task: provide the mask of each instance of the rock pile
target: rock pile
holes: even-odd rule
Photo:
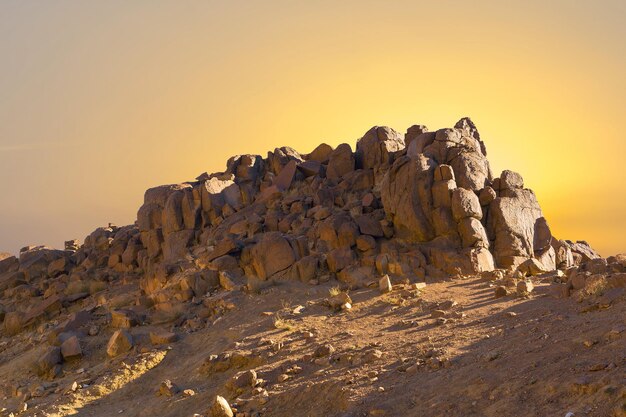
[[[453,127],[430,132],[424,125],[411,126],[404,136],[388,127],[373,127],[357,142],[355,152],[348,143],[334,148],[323,143],[306,155],[287,147],[277,148],[264,158],[259,155],[239,155],[228,160],[225,172],[201,175],[194,181],[147,189],[135,225],[100,227],[88,236],[81,246],[76,240],[67,242],[63,251],[39,246],[23,247],[18,257],[4,255],[0,262],[0,289],[9,300],[1,306],[4,331],[12,335],[72,303],[97,293],[112,281],[138,279],[145,298],[137,303],[176,315],[176,305],[220,288],[254,290],[277,280],[297,280],[314,283],[335,278],[349,287],[363,286],[386,275],[415,282],[447,275],[475,274],[499,268],[531,275],[569,267],[600,258],[586,243],[554,239],[533,192],[525,188],[521,175],[507,170],[496,178],[491,171],[485,146],[472,120],[463,118]],[[113,321],[133,320],[112,311]]]
[[[19,338],[28,333],[28,343],[40,346],[32,367],[38,378],[57,379],[68,368],[98,355],[114,362],[147,349],[146,345],[166,347],[179,341],[180,329],[191,333],[235,306],[232,300],[246,292],[257,293],[279,281],[289,280],[314,285],[335,280],[324,304],[334,312],[346,312],[354,306],[348,290],[367,286],[376,288],[390,300],[412,297],[430,281],[449,276],[479,275],[495,283],[495,297],[530,297],[534,289],[532,276],[553,280],[562,295],[587,294],[602,296],[597,305],[603,306],[622,295],[626,282],[626,256],[603,259],[586,243],[555,239],[533,192],[525,187],[521,175],[508,170],[495,177],[490,168],[485,145],[472,121],[464,117],[454,127],[431,132],[423,125],[414,125],[403,135],[387,127],[373,127],[352,147],[345,143],[333,148],[323,143],[306,155],[287,147],[278,148],[266,155],[239,155],[228,160],[225,172],[200,175],[193,181],[147,189],[135,224],[121,227],[110,225],[96,229],[80,244],[77,240],[66,241],[64,251],[36,245],[23,248],[17,257],[0,253],[0,330],[3,335]],[[258,364],[246,356],[214,356],[202,367],[215,372]],[[441,325],[457,318],[453,303],[436,306],[431,315]],[[232,391],[247,388],[263,390],[252,381],[262,381],[250,372],[235,379]],[[213,415],[234,415],[227,400],[218,396],[212,408]],[[334,348],[324,345],[316,352],[314,360],[326,364]],[[181,391],[167,380],[158,392],[167,397]],[[281,378],[290,379],[287,371]]]

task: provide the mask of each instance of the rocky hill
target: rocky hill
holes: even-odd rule
[[[372,127],[353,147],[320,145],[307,155],[285,146],[262,155],[239,155],[228,160],[225,172],[199,175],[195,181],[147,189],[135,225],[99,227],[81,242],[68,240],[64,251],[38,246],[23,248],[18,256],[0,257],[0,415],[257,416],[375,416],[626,415],[625,255],[602,258],[586,243],[554,238],[533,192],[525,187],[521,175],[508,170],[495,177],[488,164],[486,147],[472,121],[466,117],[452,127],[431,132],[423,125],[413,125],[403,135],[387,127]]]

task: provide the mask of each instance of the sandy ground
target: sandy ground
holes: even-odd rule
[[[153,347],[146,336],[155,327],[141,326],[130,329],[139,346],[126,356],[109,359],[103,349],[113,330],[108,327],[103,313],[100,334],[86,339],[84,359],[65,365],[63,377],[43,384],[43,394],[28,401],[28,409],[14,415],[35,416],[182,416],[205,415],[218,393],[228,399],[245,416],[565,416],[626,416],[626,303],[623,296],[606,309],[590,309],[587,302],[555,296],[554,283],[539,284],[529,297],[494,298],[494,288],[487,282],[474,278],[429,284],[421,293],[399,283],[388,295],[371,288],[350,292],[354,304],[350,311],[334,312],[323,303],[334,283],[312,286],[296,283],[284,283],[258,294],[228,293],[222,300],[230,307],[222,314],[204,317],[202,305],[190,305],[186,322],[167,328],[179,334],[179,341],[163,346]],[[28,368],[45,346],[36,336],[22,335],[15,340],[3,339],[0,344],[0,375],[6,387],[34,384]],[[237,391],[227,385],[234,375],[252,368],[263,381],[255,393],[251,388]],[[242,360],[232,361],[229,369],[209,370],[205,362],[210,355],[233,353]],[[173,396],[157,396],[161,382],[169,379],[182,390]],[[327,343],[335,349],[330,355],[315,355],[316,350]],[[3,415],[9,415],[10,407],[24,407],[7,396]],[[443,310],[444,319],[431,317],[434,310]]]

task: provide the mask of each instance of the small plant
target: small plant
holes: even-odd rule
[[[341,292],[340,288],[337,286],[330,288],[329,291],[330,296],[333,297],[339,295]]]
[[[289,310],[291,310],[292,305],[290,301],[286,299],[281,299],[281,305],[282,309]]]
[[[294,322],[290,320],[284,319],[279,315],[277,314],[273,321],[274,327],[277,329],[288,331],[294,331],[298,328],[297,327]]]
[[[405,299],[399,296],[395,295],[390,295],[385,298],[386,302],[392,305],[399,306],[404,306],[406,301]]]

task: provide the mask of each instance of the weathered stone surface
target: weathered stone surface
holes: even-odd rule
[[[534,243],[535,225],[538,219],[543,217],[541,210],[534,194],[531,190],[518,189],[506,197],[498,197],[490,204],[488,224],[488,232],[494,241],[494,253],[497,266],[504,268],[510,267],[515,268],[522,262],[534,256]]]
[[[523,179],[521,175],[513,171],[508,170],[504,170],[500,177],[500,184],[501,190],[510,190],[521,189],[524,187],[524,183]]]
[[[162,214],[163,208],[155,203],[146,203],[139,208],[137,215],[137,223],[140,231],[148,231],[154,229],[160,228],[162,225]]]
[[[261,155],[245,154],[243,155],[237,155],[230,158],[227,162],[227,173],[233,174],[237,183],[255,183],[262,178],[265,167],[265,163]]]
[[[454,240],[458,240],[458,226],[453,217],[451,208],[446,207],[434,208],[431,214],[431,216],[435,235],[441,237],[448,237]]]
[[[483,206],[488,206],[497,196],[497,194],[494,189],[490,186],[487,186],[481,190],[479,194],[479,201],[482,207]]]
[[[280,191],[284,191],[289,189],[295,177],[297,166],[296,160],[291,160],[283,167],[279,173],[274,179],[273,183]]]
[[[541,217],[536,220],[534,227],[533,246],[534,253],[542,252],[547,250],[551,247],[552,241],[552,234],[545,218]]]
[[[82,351],[78,337],[74,335],[65,340],[61,345],[61,353],[64,359],[66,360],[82,356]]]
[[[451,205],[453,216],[457,222],[462,220],[462,219],[471,217],[479,220],[482,219],[482,212],[479,200],[477,196],[473,191],[462,188],[457,188],[452,192]]]
[[[412,125],[412,126],[408,128],[404,139],[405,147],[408,149],[410,145],[416,138],[424,133],[428,132],[428,128],[424,125]]]
[[[184,259],[189,252],[188,248],[193,242],[195,235],[195,230],[179,230],[181,231],[172,232],[164,236],[164,240],[162,248],[164,259],[168,261],[173,261],[179,259]]]
[[[51,371],[56,364],[61,364],[63,360],[61,352],[61,348],[54,346],[46,348],[43,354],[37,359],[36,364],[37,370],[40,375],[46,374]]]
[[[300,172],[302,172],[305,177],[317,176],[322,174],[323,170],[321,163],[314,161],[307,161],[300,163],[297,167]]]
[[[434,238],[434,231],[427,215],[432,210],[432,198],[431,189],[433,178],[433,172],[436,166],[435,161],[419,154],[416,158],[402,157],[396,160],[386,174],[381,185],[381,197],[386,214],[392,218],[394,227],[397,236],[411,241],[424,242]]]
[[[425,131],[419,134],[418,134],[409,140],[408,137],[405,141],[407,149],[407,156],[412,157],[417,157],[418,155],[423,153],[425,148],[433,143],[435,139],[435,132],[429,132]]]
[[[209,412],[211,417],[233,417],[234,414],[231,408],[226,399],[218,395],[215,400]]]
[[[456,183],[453,179],[445,180],[437,181],[432,185],[433,207],[438,208],[444,207],[451,208],[452,204],[452,192],[457,188]]]
[[[184,191],[180,190],[181,191],[175,191],[169,195],[162,213],[162,223],[163,233],[166,235],[170,233],[183,230],[184,226],[182,210],[182,201],[185,195]]]
[[[236,185],[232,176],[227,177],[215,176],[203,183],[200,189],[201,193],[201,201],[202,211],[209,212],[212,210],[219,215],[224,204],[226,204],[225,198],[225,194],[228,194],[232,199],[240,188]],[[230,191],[224,191],[228,189]]]
[[[311,153],[307,155],[305,159],[308,161],[314,161],[320,163],[324,163],[328,161],[334,149],[329,145],[322,143],[315,148]]]
[[[135,326],[139,324],[139,320],[138,316],[134,311],[130,310],[115,310],[111,312],[111,326],[115,328],[130,328]]]
[[[150,340],[153,345],[160,345],[172,343],[176,342],[178,340],[178,336],[173,332],[159,331],[150,332]]]
[[[3,325],[5,333],[10,336],[18,334],[22,328],[22,319],[21,315],[17,312],[7,312],[5,315]]]
[[[392,291],[392,286],[389,275],[385,275],[379,279],[379,289],[381,293],[387,293]]]
[[[353,263],[354,259],[354,252],[350,248],[344,247],[330,251],[327,256],[327,261],[328,267],[331,272],[336,272],[340,271]]]
[[[278,272],[285,270],[295,263],[296,256],[292,247],[287,239],[279,232],[265,233],[259,242],[251,249],[252,263],[253,267],[259,278],[266,279]]]
[[[475,191],[481,190],[491,179],[491,174],[489,166],[482,143],[477,137],[477,132],[474,133],[471,129],[457,128],[452,129],[441,129],[436,131],[433,142],[423,148],[423,154],[434,159],[439,164],[446,164],[451,165],[454,171],[457,186]]]
[[[285,146],[283,147],[277,148],[272,152],[268,152],[267,163],[268,167],[274,174],[278,175],[286,165],[290,162],[300,163],[304,161],[301,155],[294,149],[290,147]]]
[[[477,219],[473,217],[466,217],[468,218],[461,219],[458,224],[459,235],[461,236],[463,247],[480,247],[489,248],[489,241],[485,230],[481,222]]]
[[[326,174],[327,178],[335,180],[342,178],[345,175],[355,169],[355,160],[350,145],[346,144],[340,144],[330,155]]]
[[[164,185],[151,188],[146,191],[144,195],[144,204],[148,204],[153,203],[160,207],[164,207],[168,198],[171,193],[191,187],[191,185],[187,184],[172,184],[170,185]]]
[[[593,260],[602,257],[585,241],[580,241],[574,242],[566,241],[570,248],[573,255],[575,264],[579,264]]]
[[[435,169],[434,176],[434,180],[437,181],[446,181],[455,180],[455,177],[454,172],[452,166],[443,164],[441,164]]]
[[[552,239],[552,244],[555,250],[555,259],[556,267],[560,269],[566,269],[570,267],[574,266],[574,259],[572,251],[569,245],[565,241],[554,239]]]
[[[359,250],[363,252],[373,249],[376,247],[376,241],[373,236],[367,235],[363,235],[356,238],[356,245]]]
[[[365,235],[369,235],[375,237],[383,237],[384,235],[382,227],[379,221],[372,217],[367,215],[364,215],[357,217],[356,221],[359,228],[360,233]]]
[[[357,168],[369,169],[373,169],[383,165],[389,165],[392,161],[392,154],[400,150],[404,149],[404,140],[401,134],[390,128],[386,127],[381,127],[375,126],[368,131],[362,138],[357,141],[355,156]]]
[[[1,275],[8,272],[15,271],[19,268],[19,263],[18,259],[14,256],[8,256],[0,260],[0,275]]]
[[[109,341],[107,345],[107,353],[110,357],[114,357],[127,352],[133,347],[133,339],[131,335],[125,330],[121,329],[114,332]]]
[[[20,252],[19,261],[19,271],[23,272],[27,281],[31,281],[40,277],[47,276],[48,272],[48,267],[51,262],[66,256],[65,252],[61,250],[57,250],[43,246],[38,246],[34,247],[30,247]]]

